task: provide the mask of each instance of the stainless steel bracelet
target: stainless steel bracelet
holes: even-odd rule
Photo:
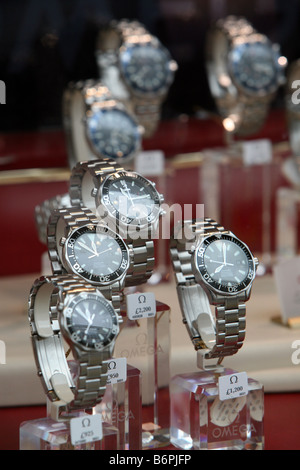
[[[62,195],[58,195],[54,197],[44,201],[39,205],[35,206],[35,221],[39,239],[42,243],[47,244],[47,227],[49,219],[51,214],[54,210],[64,208],[71,207],[71,203],[69,194],[67,193]]]
[[[106,176],[115,172],[125,170],[112,159],[103,159],[103,160],[84,162],[75,166],[72,171],[69,190],[71,202],[73,206],[83,206],[89,208],[93,213],[97,213],[95,198],[90,194],[99,189]],[[132,263],[128,271],[125,282],[126,287],[139,285],[147,281],[152,275],[155,263],[154,252],[154,240],[141,238],[133,239],[124,236],[124,240],[132,251],[133,255]],[[119,227],[116,226],[116,231],[119,232]],[[120,232],[120,235],[125,235]]]
[[[208,298],[203,288],[197,283],[192,267],[192,255],[190,251],[191,246],[195,246],[200,239],[218,233],[229,233],[223,227],[211,219],[207,218],[201,220],[184,221],[183,229],[179,237],[171,237],[170,253],[176,280],[178,297],[183,317],[183,321],[186,326],[194,346],[196,350],[204,350],[206,359],[217,358],[235,354],[242,346],[245,336],[245,320],[246,308],[242,296],[227,297],[223,296],[218,299],[218,303],[215,307],[215,316],[212,315]]]
[[[76,379],[73,378],[67,362],[59,325],[57,307],[59,300],[58,290],[64,295],[81,292],[95,292],[95,287],[74,276],[55,276],[43,277],[36,280],[30,292],[28,313],[31,329],[33,350],[39,376],[41,377],[46,394],[51,401],[62,401],[65,405],[67,410],[72,409],[86,409],[91,408],[101,401],[106,389],[107,375],[107,365],[103,362],[111,357],[112,351],[108,349],[102,352],[91,353],[85,352],[77,359],[78,371]]]
[[[241,136],[253,134],[260,130],[266,118],[273,95],[252,97],[240,92],[232,82],[228,75],[227,57],[231,43],[240,37],[244,39],[258,33],[245,18],[229,16],[225,19],[221,19],[216,23],[216,27],[212,30],[208,36],[207,47],[207,66],[208,76],[213,96],[215,99],[220,115],[224,118],[231,118],[235,127],[234,133]]]

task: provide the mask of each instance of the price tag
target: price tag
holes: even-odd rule
[[[151,151],[145,151],[141,152],[136,156],[135,161],[135,171],[145,176],[158,176],[164,174],[165,161],[165,157],[163,152],[159,150],[153,150]]]
[[[272,150],[272,142],[268,139],[258,139],[260,140],[247,141],[243,142],[242,148],[243,154],[243,158],[245,165],[260,165],[270,163],[272,160],[273,153]]]
[[[100,414],[95,414],[82,417],[72,418],[70,421],[70,427],[71,441],[73,445],[79,445],[84,444],[90,442],[97,441],[101,440],[103,436],[102,427],[102,420]]]
[[[128,294],[126,297],[127,315],[130,320],[137,320],[137,319],[153,317],[156,315],[156,303],[155,294],[150,292],[145,293],[140,293]]]
[[[113,358],[105,362],[108,364],[107,380],[107,384],[112,384],[124,382],[127,380],[127,362],[126,358]]]
[[[246,372],[239,372],[241,373],[230,374],[232,375],[220,376],[218,382],[219,386],[219,396],[220,400],[224,401],[225,400],[232,399],[244,396],[248,394],[248,380]]]

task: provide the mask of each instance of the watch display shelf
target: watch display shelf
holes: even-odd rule
[[[170,419],[169,410],[170,398],[169,394],[170,366],[170,307],[162,302],[156,301],[156,317],[142,318],[138,320],[129,320],[126,311],[126,305],[122,305],[121,311],[123,318],[123,322],[121,326],[121,330],[116,342],[114,353],[114,357],[126,357],[128,362],[134,367],[141,371],[141,381],[143,412],[142,415],[142,449],[158,448],[169,445],[169,437]]]
[[[264,393],[262,385],[253,379],[248,378],[248,395],[226,400],[220,400],[218,379],[222,376],[236,374],[234,370],[221,367],[173,376],[170,385],[171,417],[170,442],[178,449],[189,450],[264,450],[264,430],[263,426],[264,408]]]

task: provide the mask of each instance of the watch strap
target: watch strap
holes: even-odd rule
[[[36,280],[30,292],[28,313],[31,329],[33,350],[39,376],[41,377],[46,394],[51,401],[62,401],[68,409],[88,409],[93,407],[101,401],[106,389],[107,375],[107,365],[104,361],[108,360],[113,352],[108,348],[103,351],[77,353],[76,361],[78,366],[77,377],[73,377],[67,362],[60,330],[57,307],[63,295],[81,292],[95,292],[96,288],[77,277],[65,275],[67,276],[54,276],[42,277]]]
[[[35,221],[39,239],[42,243],[47,244],[47,230],[48,222],[52,212],[57,209],[71,207],[71,202],[70,197],[68,193],[61,195],[57,195],[49,199],[44,201],[40,204],[35,207]]]

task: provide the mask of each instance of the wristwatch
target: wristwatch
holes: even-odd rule
[[[133,263],[126,276],[126,285],[137,285],[145,282],[152,275],[154,264],[154,240],[157,236],[160,218],[164,213],[162,207],[163,195],[158,193],[153,183],[136,172],[125,170],[110,159],[105,159],[96,161],[78,163],[71,172],[69,190],[72,206],[83,206],[88,208],[113,230],[119,233],[133,251]]]
[[[218,21],[208,34],[206,49],[206,60],[208,79],[211,92],[223,121],[224,128],[237,135],[244,136],[253,134],[259,131],[264,123],[271,103],[279,86],[285,82],[284,72],[287,62],[286,58],[280,56],[279,45],[273,45],[265,35],[258,33],[246,19],[241,17],[230,16]]]
[[[142,126],[138,124],[134,115],[122,103],[112,96],[108,88],[99,81],[93,80],[88,80],[69,84],[63,95],[63,107],[64,125],[67,141],[69,165],[71,169],[77,162],[107,157],[112,158],[124,164],[131,161],[140,150],[143,131]]]
[[[245,302],[249,299],[253,282],[258,264],[258,260],[254,258],[246,244],[241,241],[231,232],[227,230],[210,218],[183,221],[175,228],[170,243],[170,252],[176,280],[178,298],[181,308],[183,319],[193,344],[196,350],[201,350],[206,359],[219,358],[235,354],[242,347],[245,336],[245,319],[246,309]],[[215,309],[214,316],[211,309],[211,304]]]
[[[131,252],[121,236],[102,223],[91,211],[84,207],[74,207],[54,210],[49,218],[47,236],[48,252],[53,274],[74,274],[97,286],[106,297],[111,298],[114,294],[118,295],[124,287],[126,275],[131,262]]]
[[[162,104],[174,79],[174,74],[177,69],[177,63],[171,59],[169,52],[156,37],[151,34],[140,22],[125,20],[113,21],[99,33],[96,48],[96,57],[100,73],[101,81],[108,86],[113,95],[124,102],[135,114],[139,122],[145,129],[144,137],[152,136],[158,125],[160,117]]]
[[[40,204],[35,207],[35,219],[36,227],[39,239],[42,243],[47,244],[47,228],[49,219],[51,214],[54,210],[63,208],[67,208],[71,207],[71,203],[69,193],[66,193],[62,195],[57,195],[51,198],[44,201]]]
[[[100,402],[105,392],[107,379],[107,366],[105,362],[112,357],[115,341],[119,331],[119,324],[122,320],[112,302],[105,298],[98,288],[89,284],[77,276],[64,275],[58,276],[39,277],[34,283],[30,291],[28,313],[31,330],[32,345],[38,373],[40,377],[46,394],[49,399],[61,406],[61,411],[69,411],[77,409],[90,409]],[[69,346],[77,367],[76,373],[71,373],[66,357],[64,339]]]

